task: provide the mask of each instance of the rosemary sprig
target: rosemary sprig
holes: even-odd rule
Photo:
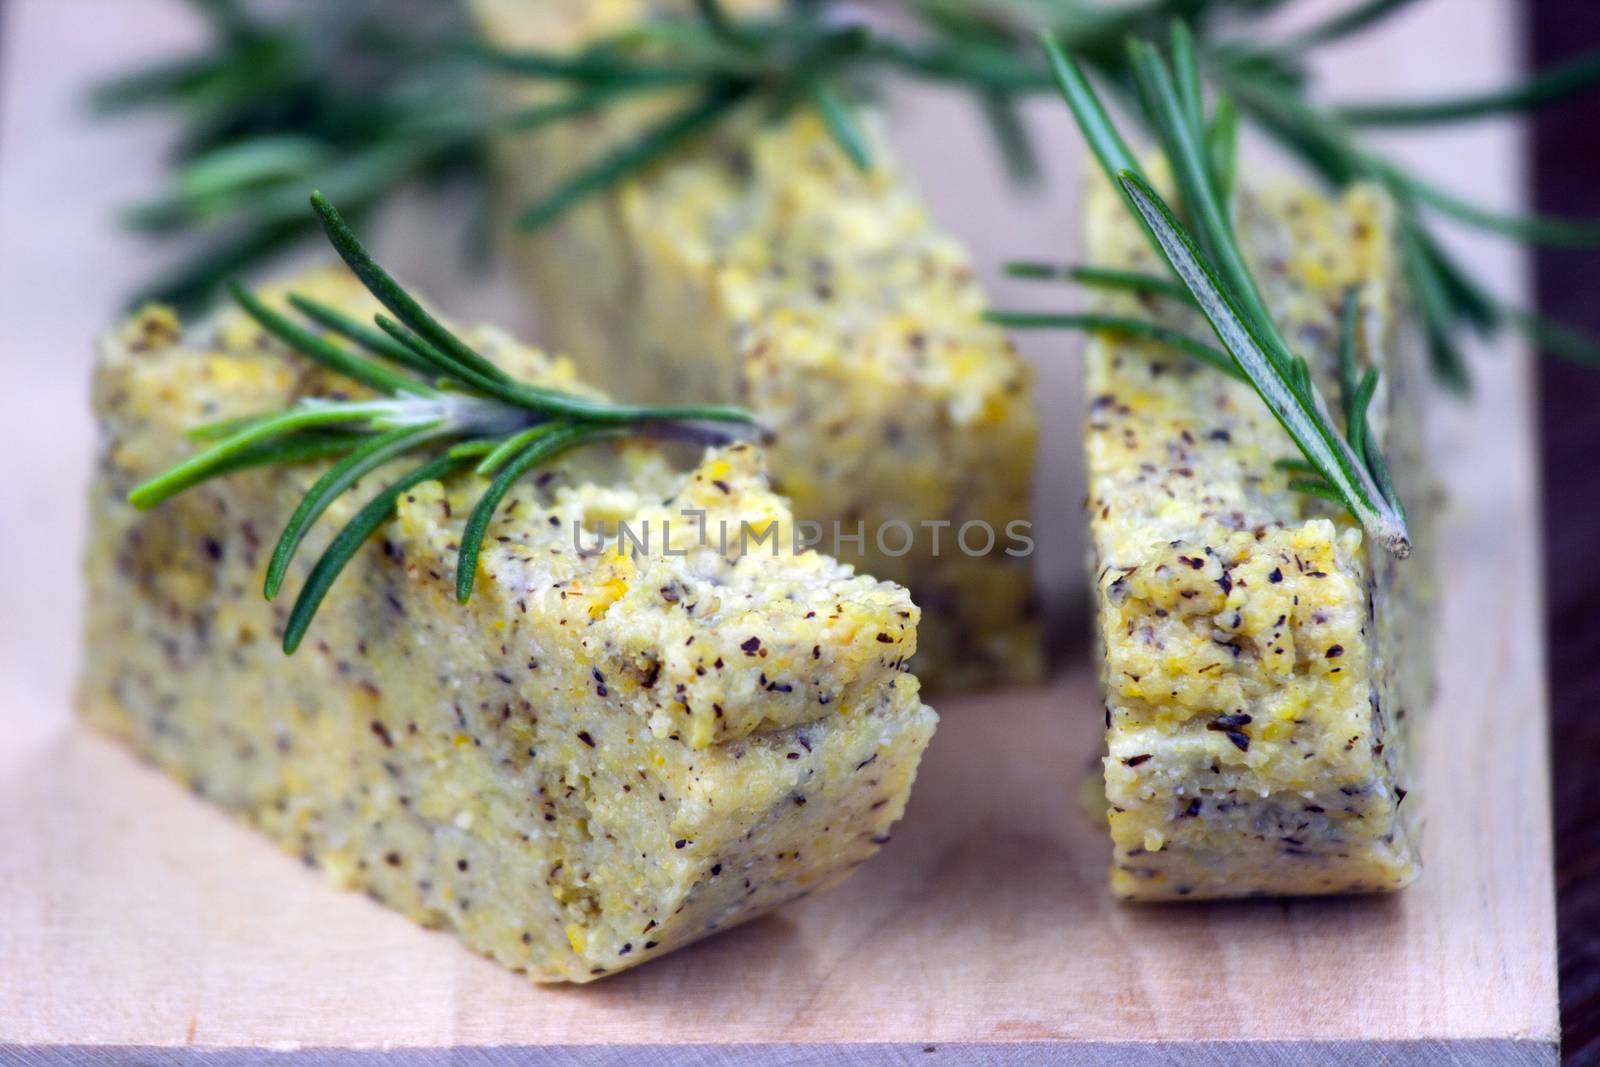
[[[1230,202],[1238,121],[1253,121],[1335,186],[1375,179],[1391,189],[1425,254],[1406,257],[1405,268],[1412,291],[1433,290],[1439,299],[1420,300],[1437,366],[1450,382],[1468,382],[1461,333],[1517,328],[1557,355],[1600,362],[1600,340],[1494,300],[1494,314],[1484,314],[1484,288],[1433,234],[1434,217],[1523,239],[1582,244],[1600,240],[1596,224],[1510,216],[1471,204],[1372,152],[1357,136],[1365,127],[1461,122],[1543,106],[1600,83],[1600,56],[1587,57],[1510,86],[1434,100],[1316,104],[1308,61],[1316,50],[1377,28],[1416,0],[1358,0],[1293,38],[1262,42],[1257,23],[1295,0],[891,0],[917,16],[912,29],[892,31],[861,21],[859,0],[811,0],[760,18],[734,18],[718,0],[695,0],[688,15],[652,19],[569,54],[498,50],[473,40],[457,5],[425,0],[346,0],[278,9],[241,0],[188,0],[210,21],[215,40],[199,54],[147,68],[102,87],[94,101],[102,112],[161,106],[183,115],[187,128],[172,186],[163,197],[130,213],[130,223],[154,232],[197,231],[212,239],[143,295],[183,305],[197,303],[222,281],[287,249],[315,230],[299,208],[305,188],[321,187],[353,213],[368,211],[415,181],[459,176],[486,183],[485,139],[594,115],[642,96],[665,96],[664,117],[566,178],[520,214],[525,229],[544,227],[575,205],[687,149],[748,113],[780,118],[801,107],[814,109],[844,155],[862,168],[872,164],[871,141],[855,118],[857,92],[892,74],[962,86],[978,101],[1014,174],[1027,178],[1038,155],[1015,108],[1019,95],[1055,90],[1059,73],[1035,45],[1040,30],[1051,30],[1088,70],[1125,95],[1145,91],[1124,40],[1162,38],[1173,19],[1190,26],[1195,40],[1175,51],[1174,91],[1192,119],[1204,83],[1217,92],[1211,121],[1195,139],[1207,155],[1218,200]],[[527,79],[558,89],[551,100],[506,114],[493,106],[485,82],[492,77]]]
[[[278,6],[243,1],[183,0],[199,9],[212,26],[213,41],[197,54],[147,67],[98,88],[93,103],[103,114],[158,107],[179,114],[186,128],[170,186],[160,198],[128,211],[125,222],[146,232],[204,234],[200,250],[139,295],[183,306],[198,306],[220,283],[306,239],[315,229],[300,210],[305,189],[321,188],[350,212],[363,214],[419,180],[466,179],[486,185],[485,140],[597,114],[645,95],[673,98],[667,116],[569,176],[522,212],[520,226],[537,230],[582,201],[701,141],[745,112],[781,119],[798,108],[813,108],[845,157],[862,169],[872,166],[871,139],[857,117],[858,90],[885,74],[896,73],[963,86],[978,99],[1015,174],[1031,174],[1036,154],[1016,110],[1016,94],[1049,89],[1053,80],[1031,51],[1034,2],[904,0],[921,19],[920,30],[897,34],[865,24],[846,0],[811,0],[760,18],[733,18],[718,0],[695,0],[691,14],[642,22],[572,54],[501,50],[474,40],[457,4],[422,0],[343,0],[339,3]],[[1122,65],[1121,40],[1179,15],[1202,22],[1224,13],[1248,14],[1273,5],[1262,0],[1148,0],[1122,5],[1095,0],[1052,0],[1047,7],[1069,45],[1110,70]],[[496,76],[549,84],[553,99],[507,113],[494,106],[487,82]]]
[[[1417,0],[1358,0],[1303,32],[1275,43],[1265,40],[1252,20],[1290,3],[1231,3],[1221,0],[1161,3],[1128,4],[1116,45],[1125,35],[1159,40],[1170,18],[1185,20],[1194,29],[1193,64],[1182,58],[1185,83],[1200,79],[1215,91],[1216,111],[1207,134],[1214,168],[1231,166],[1232,126],[1240,117],[1254,123],[1335,187],[1371,179],[1391,191],[1402,211],[1402,226],[1427,253],[1407,256],[1402,266],[1424,317],[1436,368],[1444,382],[1465,388],[1471,380],[1460,337],[1465,331],[1493,334],[1506,327],[1518,329],[1551,354],[1590,364],[1600,362],[1600,339],[1495,299],[1435,234],[1435,218],[1518,239],[1560,244],[1600,244],[1600,226],[1591,221],[1524,217],[1486,209],[1437,186],[1372,150],[1359,136],[1365,127],[1413,127],[1463,122],[1525,112],[1563,100],[1600,84],[1600,54],[1589,55],[1507,86],[1435,99],[1318,104],[1307,60],[1319,49],[1378,28]],[[1098,40],[1093,51],[1080,47],[1081,6],[991,1],[967,5],[988,29],[987,47],[1016,56],[1005,93],[1030,92],[1042,87],[1034,72],[1032,40],[1040,29],[1055,30],[1082,65],[1125,96],[1139,93],[1135,68]],[[1215,184],[1224,204],[1231,198],[1233,175],[1219,169]],[[980,12],[1026,9],[1027,16],[1000,18]],[[923,4],[948,4],[951,0],[918,0]]]
[[[1438,125],[1519,113],[1559,101],[1600,84],[1600,54],[1592,54],[1510,86],[1427,100],[1320,106],[1310,98],[1301,53],[1373,26],[1408,6],[1411,0],[1372,0],[1352,8],[1312,31],[1278,45],[1212,46],[1202,53],[1210,79],[1267,133],[1335,187],[1369,179],[1386,187],[1402,210],[1401,228],[1405,243],[1402,267],[1424,322],[1437,373],[1445,383],[1465,389],[1471,380],[1459,340],[1464,330],[1492,334],[1507,326],[1520,330],[1548,353],[1587,363],[1600,362],[1600,339],[1543,319],[1525,309],[1496,301],[1434,234],[1430,212],[1478,230],[1523,240],[1562,245],[1600,245],[1600,222],[1507,214],[1481,207],[1418,176],[1363,144],[1358,133],[1362,127]]]
[[[1273,321],[1234,237],[1230,216],[1219,195],[1219,170],[1208,147],[1207,128],[1188,34],[1179,26],[1172,35],[1172,64],[1145,41],[1130,40],[1130,60],[1146,119],[1157,134],[1176,179],[1185,211],[1196,231],[1193,235],[1150,184],[1073,57],[1051,36],[1044,40],[1063,95],[1105,171],[1143,227],[1152,244],[1206,318],[1233,364],[1233,373],[1249,383],[1300,450],[1308,475],[1291,480],[1291,488],[1333,501],[1350,512],[1377,541],[1399,558],[1409,554],[1411,545],[1402,508],[1387,477],[1387,468],[1367,429],[1366,410],[1378,382],[1375,367],[1354,382],[1354,302],[1348,304],[1340,380],[1351,379],[1345,398],[1348,436],[1340,434],[1302,356],[1295,355]],[[1140,330],[1108,323],[1100,316],[1045,316],[1030,322],[1012,312],[992,316],[1013,325],[1051,325],[1144,334],[1196,355],[1183,337],[1146,322]],[[1141,276],[1111,276],[1120,283],[1136,283]]]
[[[1336,107],[1336,115],[1348,124],[1359,126],[1430,126],[1534,110],[1600,84],[1600,54],[1590,54],[1538,73],[1518,84],[1482,92],[1414,101],[1368,101]]]
[[[282,641],[286,654],[298,648],[321,602],[344,566],[393,512],[398,497],[414,486],[473,466],[492,479],[474,507],[460,540],[456,588],[462,603],[471,597],[482,543],[500,502],[524,474],[564,452],[603,440],[652,433],[710,443],[731,440],[730,432],[713,427],[752,423],[742,409],[715,405],[617,405],[514,380],[436,318],[376,263],[332,204],[319,193],[312,195],[313,212],[328,240],[373,296],[396,317],[376,316],[380,333],[306,297],[290,295],[289,303],[307,318],[366,350],[356,352],[320,335],[237,286],[231,292],[244,312],[293,350],[379,395],[371,400],[305,399],[282,411],[226,420],[197,428],[191,436],[214,443],[131,490],[129,501],[144,510],[204,482],[252,467],[334,458],[294,511],[275,546],[265,577],[264,596],[277,597],[306,534],[334,503],[364,479],[406,456],[427,458],[374,495],[334,538],[312,569],[290,613]]]
[[[179,116],[184,131],[175,151],[171,181],[160,197],[125,212],[124,223],[144,233],[189,236],[199,249],[146,287],[134,301],[156,299],[187,309],[202,306],[226,280],[314,236],[317,223],[303,211],[306,190],[321,188],[352,212],[362,214],[412,184],[482,176],[479,127],[490,117],[470,66],[454,45],[467,30],[459,5],[422,0],[360,0],[292,5],[187,0],[210,24],[211,41],[198,51],[111,80],[92,91],[90,106],[101,115],[160,109]]]

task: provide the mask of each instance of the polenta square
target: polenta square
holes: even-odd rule
[[[1117,896],[1137,900],[1394,890],[1416,878],[1419,858],[1410,728],[1431,695],[1430,577],[1425,556],[1398,562],[1340,511],[1292,491],[1278,460],[1297,456],[1295,446],[1248,386],[1152,342],[1101,335],[1087,350],[1089,508],[1107,741],[1105,784],[1114,854],[1110,883]],[[1357,187],[1335,201],[1291,185],[1247,191],[1237,207],[1239,237],[1279,328],[1328,389],[1337,375],[1340,312],[1352,287],[1359,295],[1358,359],[1384,372],[1372,413],[1420,545],[1429,544],[1429,495],[1413,393],[1419,386],[1421,345],[1397,276],[1393,205],[1372,188]],[[1108,267],[1156,269],[1149,242],[1107,184],[1099,182],[1086,205],[1087,260]],[[1198,337],[1207,331],[1197,311],[1168,299],[1110,292],[1099,297],[1101,310],[1147,317]]]
[[[633,965],[838,881],[879,849],[899,816],[936,720],[904,666],[915,650],[919,613],[904,589],[786,544],[756,556],[706,539],[642,547],[600,534],[620,523],[665,525],[686,512],[755,529],[791,522],[787,503],[769,489],[758,449],[746,443],[710,450],[690,473],[675,470],[656,447],[637,443],[578,452],[519,481],[492,521],[469,604],[453,595],[461,526],[485,480],[467,473],[414,486],[333,587],[298,653],[287,658],[278,646],[288,611],[260,595],[272,540],[326,463],[253,469],[200,485],[146,513],[126,503],[130,487],[188,454],[191,426],[360,388],[292,354],[243,314],[231,311],[186,332],[167,310],[142,310],[104,341],[94,384],[104,445],[92,494],[87,665],[79,695],[84,718],[305,859],[422,923],[450,928],[469,946],[540,980],[583,982]],[[553,360],[489,328],[466,334],[487,359],[525,381],[593,397],[566,360]],[[342,270],[305,275],[287,287],[362,320],[378,305]],[[313,540],[351,517],[350,497],[337,500]]]

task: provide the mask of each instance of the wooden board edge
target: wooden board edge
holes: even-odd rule
[[[436,1067],[602,1067],[627,1064],[654,1067],[792,1067],[803,1064],[839,1064],[860,1067],[935,1067],[942,1063],[980,1063],[994,1067],[1114,1067],[1181,1064],[1185,1067],[1338,1067],[1379,1063],[1392,1067],[1542,1067],[1559,1063],[1559,1039],[1552,1036],[1386,1041],[1082,1041],[1060,1040],[1009,1043],[707,1044],[600,1046],[591,1045],[424,1048],[298,1048],[246,1049],[196,1045],[180,1047],[103,1045],[0,1046],[0,1063],[39,1067],[108,1067],[133,1061],[144,1067],[300,1067]]]

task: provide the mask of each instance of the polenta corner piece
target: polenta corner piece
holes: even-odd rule
[[[1351,290],[1358,292],[1361,362],[1381,368],[1383,385],[1370,411],[1421,551],[1398,561],[1340,509],[1294,491],[1278,461],[1297,457],[1296,447],[1248,385],[1152,341],[1101,333],[1087,347],[1089,505],[1107,738],[1105,784],[1114,854],[1110,881],[1118,897],[1138,900],[1383,891],[1404,887],[1418,874],[1419,853],[1410,729],[1430,691],[1428,512],[1416,397],[1420,346],[1396,272],[1393,206],[1373,188],[1356,188],[1334,202],[1299,188],[1275,187],[1242,194],[1236,211],[1239,239],[1279,329],[1330,394],[1338,375],[1341,310]],[[1085,213],[1088,261],[1103,267],[1160,273],[1150,243],[1107,182],[1096,182]],[[1209,332],[1195,309],[1171,298],[1107,290],[1096,310],[1144,318],[1199,338]]]
[[[303,456],[230,470],[142,511],[128,495],[195,451],[185,434],[278,407],[301,413],[367,401],[363,383],[295,355],[266,324],[308,308],[354,337],[380,307],[346,272],[323,271],[295,279],[292,311],[282,291],[185,333],[163,309],[145,309],[104,342],[94,387],[104,446],[93,492],[83,716],[209,800],[229,809],[334,878],[539,980],[584,982],[636,964],[839,881],[889,839],[936,721],[904,666],[915,650],[918,612],[906,592],[818,554],[767,541],[754,553],[715,531],[791,526],[788,504],[768,488],[758,449],[744,442],[710,449],[691,474],[676,472],[647,440],[612,442],[547,461],[510,482],[483,535],[470,598],[462,604],[456,568],[477,504],[496,483],[471,469],[488,450],[442,451],[413,479],[414,460],[378,462],[332,502],[285,573],[284,590],[314,589],[330,531],[356,526],[383,486],[405,483],[331,584],[293,657],[278,647],[299,610],[261,596],[279,533],[331,463]],[[485,328],[457,336],[484,365],[450,364],[468,382],[512,381],[597,418],[606,400],[577,381],[571,367]],[[442,335],[390,331],[433,359],[447,349]],[[394,400],[394,405],[431,404],[455,418],[462,394]]]
[[[803,521],[816,522],[842,559],[871,574],[906,585],[927,614],[916,669],[934,690],[1029,684],[1044,673],[1030,558],[1007,550],[1010,532],[1029,520],[1038,429],[1031,371],[998,328],[982,320],[987,301],[965,250],[935,223],[870,121],[872,172],[862,174],[809,107],[770,122],[759,102],[739,109],[728,122],[516,242],[552,348],[584,354],[598,384],[622,396],[656,400],[721,398],[748,406],[773,435],[768,449],[774,481]],[[507,199],[519,217],[535,201],[654,129],[682,100],[642,96],[570,122],[506,135],[498,143]],[[534,0],[474,0],[485,38],[504,49],[549,55],[592,48],[654,16],[693,13],[690,0],[621,0],[605,3]],[[507,106],[536,107],[553,99],[546,84],[510,79]],[[728,14],[761,19],[784,10],[778,0],[736,0]]]

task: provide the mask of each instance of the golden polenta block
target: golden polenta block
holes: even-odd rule
[[[841,153],[819,119],[805,108],[772,123],[752,109],[606,195],[590,199],[517,246],[552,347],[594,359],[593,379],[619,396],[657,400],[716,397],[746,405],[775,433],[769,451],[774,486],[791,499],[798,518],[821,523],[824,545],[868,573],[906,585],[927,613],[916,668],[933,688],[1036,681],[1042,670],[1029,560],[1015,534],[1029,520],[1037,429],[1030,372],[1000,330],[981,321],[986,302],[964,250],[933,223],[868,116],[875,167],[864,175]],[[584,119],[502,138],[499,155],[505,204],[517,213],[566,177],[686,102],[673,95],[612,108]],[[508,48],[571,49],[621,29],[648,15],[691,9],[687,3],[477,0],[475,7],[488,38]],[[547,99],[541,84],[507,79],[507,96],[516,105]],[[759,14],[779,5],[757,0],[729,8]]]
[[[1086,350],[1088,502],[1107,736],[1105,783],[1114,853],[1111,880],[1116,895],[1133,900],[1378,891],[1402,888],[1419,873],[1410,729],[1430,695],[1428,494],[1420,445],[1420,341],[1397,276],[1393,206],[1372,188],[1358,188],[1333,201],[1299,187],[1275,186],[1245,194],[1237,210],[1240,240],[1292,350],[1305,356],[1326,396],[1336,397],[1340,313],[1351,286],[1360,290],[1358,359],[1383,371],[1372,419],[1410,513],[1418,554],[1397,562],[1340,511],[1289,490],[1288,475],[1273,464],[1299,452],[1249,386],[1155,344],[1125,337],[1096,336]],[[1154,252],[1120,200],[1100,181],[1089,195],[1086,213],[1087,262],[1156,271]],[[1097,297],[1100,310],[1146,317],[1210,340],[1197,311],[1160,298],[1108,292]]]
[[[184,333],[169,312],[148,308],[104,341],[94,387],[104,446],[92,496],[87,669],[79,691],[85,719],[327,872],[423,923],[451,928],[469,946],[541,980],[584,981],[628,967],[838,881],[888,840],[936,721],[904,666],[915,649],[918,611],[905,592],[812,551],[742,552],[696,536],[662,544],[662,527],[691,528],[683,512],[758,529],[791,522],[788,505],[768,488],[757,449],[745,444],[711,451],[686,475],[643,444],[585,451],[528,476],[501,507],[488,535],[471,603],[454,599],[456,544],[483,479],[470,474],[417,486],[335,584],[298,653],[287,658],[278,647],[291,598],[263,601],[261,582],[276,535],[323,465],[259,469],[205,484],[142,514],[124,501],[131,486],[190,452],[185,428],[355,387],[290,354],[236,311]],[[484,355],[527,381],[587,393],[571,367],[486,328],[467,335]],[[314,530],[285,588],[292,595],[330,536],[393,470],[369,477]],[[347,274],[329,271],[297,279],[293,289],[363,318],[376,307]],[[650,548],[599,533],[622,522],[655,536]]]

